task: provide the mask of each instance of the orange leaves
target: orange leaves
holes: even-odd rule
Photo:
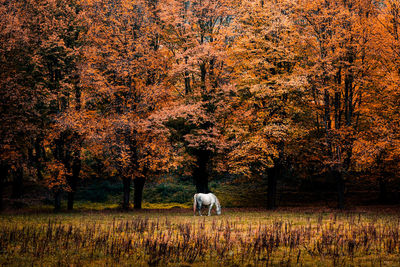
[[[228,165],[231,172],[243,175],[250,178],[255,175],[257,176],[265,174],[266,170],[274,166],[273,159],[279,157],[275,144],[271,143],[269,139],[267,139],[262,135],[253,135],[239,141],[238,146],[233,149],[228,155],[229,159]]]
[[[58,191],[61,190],[65,191],[69,191],[70,189],[67,182],[67,175],[71,175],[65,167],[65,165],[57,161],[51,161],[46,164],[47,169],[48,173],[47,177],[46,175],[44,180],[46,187],[54,191]]]
[[[87,142],[92,153],[101,158],[105,163],[107,171],[112,175],[131,178],[147,176],[149,171],[154,172],[164,167],[168,152],[168,147],[163,143],[162,136],[157,136],[157,132],[152,132],[148,125],[148,117],[167,103],[170,94],[165,85],[165,76],[169,53],[160,44],[160,28],[157,8],[146,1],[123,0],[114,3],[99,0],[86,2],[87,7],[85,15],[90,23],[88,30],[88,44],[83,53],[87,63],[83,71],[83,75],[85,91],[83,95],[92,112],[86,116],[86,126],[88,134]]]
[[[229,162],[230,170],[235,173],[240,173],[248,177],[264,175],[269,168],[274,167],[274,162],[284,156],[285,145],[290,141],[296,131],[296,124],[290,118],[295,114],[289,112],[297,110],[295,95],[303,85],[304,81],[294,70],[296,54],[294,47],[288,46],[296,37],[290,17],[282,12],[280,3],[268,2],[263,7],[259,1],[241,1],[237,13],[237,18],[232,25],[237,35],[234,42],[229,50],[229,63],[234,71],[232,75],[237,88],[233,106],[236,108],[229,118],[231,124],[228,130],[235,142],[229,156]]]
[[[204,153],[210,166],[231,166],[230,171],[247,175],[264,173],[280,157],[291,155],[306,163],[360,170],[377,166],[395,165],[399,155],[399,134],[400,30],[400,6],[396,1],[388,0],[381,7],[372,1],[301,0],[294,3],[290,1],[170,0],[163,1],[125,0],[35,1],[29,0],[24,2],[6,1],[0,6],[1,101],[4,105],[1,132],[3,138],[1,159],[10,162],[26,160],[35,140],[43,138],[47,160],[52,160],[48,168],[50,185],[63,187],[63,181],[68,174],[68,153],[76,154],[84,146],[85,156],[101,159],[110,175],[139,176],[148,171],[154,174],[180,167],[193,167],[198,154]],[[60,153],[55,142],[65,140]]]

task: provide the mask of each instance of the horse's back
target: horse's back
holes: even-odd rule
[[[209,205],[214,202],[215,202],[214,199],[215,199],[215,195],[211,193],[206,194],[204,193],[200,193],[196,194],[198,199],[202,202],[203,205]]]

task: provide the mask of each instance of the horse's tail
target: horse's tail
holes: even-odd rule
[[[195,215],[197,205],[197,201],[196,198],[197,198],[197,194],[195,194],[194,197],[193,207],[194,215]]]

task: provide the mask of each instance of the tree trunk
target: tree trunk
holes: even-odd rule
[[[341,108],[340,102],[341,97],[340,92],[335,92],[335,100],[334,104],[335,110],[335,129],[340,129],[341,125],[340,126],[341,116],[340,112]]]
[[[23,186],[23,167],[19,167],[14,173],[12,189],[12,193],[11,198],[19,198],[22,196]]]
[[[276,208],[276,198],[278,174],[278,166],[274,166],[268,170],[268,179],[267,204],[267,208],[271,210],[272,210]]]
[[[68,210],[73,210],[74,202],[74,198],[76,191],[80,173],[81,167],[81,144],[79,141],[79,145],[78,147],[74,149],[74,154],[72,160],[72,176],[68,177],[71,179],[68,182],[69,185],[71,190],[68,194],[68,198],[67,207]],[[81,108],[81,89],[78,84],[79,84],[79,75],[78,75],[74,78],[76,78],[75,91],[75,99],[76,103],[75,110],[79,112]],[[75,140],[79,140],[81,138],[79,134],[75,132],[73,137]]]
[[[201,177],[200,175],[195,178],[196,192],[199,193],[209,193],[208,182],[208,177],[206,174]]]
[[[3,169],[3,166],[1,166],[0,179],[0,210],[1,212],[4,208],[3,201],[3,193],[4,189],[3,191],[4,183],[4,177],[6,177],[5,173]]]
[[[345,207],[345,181],[341,172],[337,171],[335,171],[334,174],[336,178],[337,184],[337,189],[338,197],[337,208],[340,209],[344,209]]]
[[[141,177],[140,177],[133,180],[134,184],[134,209],[140,209],[142,208],[142,204],[143,190],[145,182],[145,178]]]
[[[43,180],[43,176],[42,173],[43,167],[41,161],[42,159],[45,160],[45,156],[44,149],[42,145],[42,138],[37,138],[35,141],[35,156],[34,158],[37,175],[38,181],[42,181]]]
[[[184,73],[185,77],[184,79],[185,85],[185,94],[188,95],[191,91],[190,78],[189,73],[186,69],[185,71],[185,75]],[[185,59],[185,63],[186,65],[188,61],[188,57],[186,55]]]
[[[353,78],[354,80],[352,72],[348,72],[350,73],[345,77],[345,113],[346,125],[349,126],[352,124],[353,110]]]
[[[185,72],[185,79],[184,77],[185,83],[185,94],[187,95],[191,92],[190,79],[189,73],[186,70]]]
[[[201,93],[203,97],[206,96],[206,76],[207,72],[205,63],[201,63],[200,66],[200,76],[201,84],[200,82]]]
[[[328,91],[326,89],[324,92],[324,102],[325,108],[324,106],[325,115],[324,113],[325,131],[328,133],[331,128],[330,110],[330,96]]]
[[[208,163],[210,159],[210,152],[208,151],[199,151],[196,156],[197,156],[197,166],[194,170],[193,175],[194,181],[196,188],[196,192],[199,193],[209,193],[208,182],[209,178],[208,169]]]
[[[123,178],[123,204],[122,206],[124,210],[129,210],[130,207],[129,202],[130,196],[130,192],[131,178],[130,177],[128,178]]]
[[[384,204],[388,203],[387,202],[387,184],[385,179],[381,177],[379,179],[379,197],[378,199],[379,203]]]
[[[81,166],[80,151],[78,151],[77,156],[76,154],[73,160],[72,171],[72,176],[68,177],[70,178],[68,182],[71,189],[70,193],[69,191],[68,194],[68,202],[67,209],[69,210],[73,210],[74,200],[74,196],[77,188],[77,184],[79,179],[80,169],[81,171]]]
[[[1,164],[0,169],[0,210],[1,212],[4,208],[3,199],[3,195],[4,181],[6,178],[8,174],[9,166],[5,164]]]
[[[73,211],[74,199],[75,192],[73,191],[69,192],[68,191],[67,199],[68,197],[67,208],[67,209],[71,211],[72,209]]]
[[[54,196],[54,211],[57,212],[61,210],[61,192],[62,191],[59,190],[55,191]]]

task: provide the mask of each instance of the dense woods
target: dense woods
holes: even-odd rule
[[[44,186],[52,194],[55,209],[60,210],[62,197],[66,196],[68,210],[73,210],[76,191],[85,179],[118,178],[122,184],[122,208],[129,209],[131,198],[136,209],[142,208],[143,189],[149,181],[156,182],[169,175],[192,177],[196,192],[210,192],[209,182],[223,176],[231,180],[266,182],[267,207],[276,208],[277,183],[288,176],[298,180],[316,176],[335,180],[338,209],[346,208],[346,184],[354,178],[379,185],[381,203],[387,201],[388,183],[400,179],[400,3],[396,0],[256,0],[39,0],[0,1],[0,96],[1,100],[0,209],[3,205],[4,188],[8,184],[12,190],[10,198],[21,198],[26,180]]]

